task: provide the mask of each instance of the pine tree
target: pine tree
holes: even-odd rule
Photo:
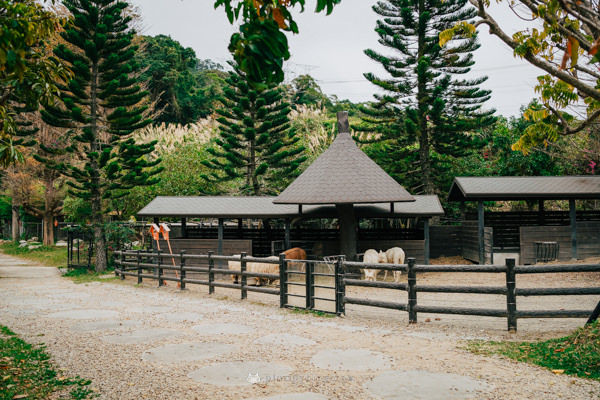
[[[368,80],[382,89],[385,94],[375,95],[376,101],[372,106],[363,108],[364,118],[359,130],[371,130],[377,132],[385,147],[375,148],[373,156],[380,156],[382,165],[397,179],[417,192],[430,194],[435,192],[435,177],[442,174],[447,157],[461,157],[480,145],[473,132],[494,122],[493,111],[482,111],[482,104],[490,98],[490,91],[478,88],[488,77],[469,80],[456,78],[469,72],[474,63],[472,54],[479,46],[476,37],[466,38],[456,37],[442,48],[439,44],[439,33],[460,21],[468,20],[476,15],[476,10],[468,5],[466,0],[380,0],[372,9],[384,19],[377,21],[376,31],[381,45],[394,51],[387,55],[368,49],[365,54],[382,65],[388,76],[381,78],[371,73],[364,74]]]
[[[55,56],[65,61],[73,72],[73,76],[61,86],[60,102],[42,112],[44,120],[52,126],[68,128],[70,144],[68,149],[73,156],[68,163],[57,165],[69,178],[70,194],[90,203],[91,212],[90,219],[93,228],[96,254],[96,271],[103,271],[107,265],[104,225],[110,200],[121,197],[134,186],[152,184],[157,181],[152,176],[160,171],[156,166],[160,160],[149,161],[145,156],[153,151],[155,142],[138,145],[131,136],[133,131],[146,125],[151,121],[145,118],[147,93],[140,86],[138,75],[140,69],[134,58],[137,48],[132,43],[134,32],[129,26],[131,18],[124,14],[128,4],[118,0],[64,0],[63,4],[72,15],[72,21],[61,35],[66,43],[58,45],[54,51]]]
[[[235,67],[226,80],[227,85],[224,89],[224,95],[221,101],[223,107],[218,110],[220,127],[220,133],[213,148],[209,149],[212,159],[206,160],[205,165],[214,171],[204,179],[219,182],[241,179],[242,183],[240,189],[241,193],[249,195],[261,195],[277,193],[290,179],[298,175],[300,166],[307,158],[302,155],[304,148],[297,143],[300,139],[290,127],[288,116],[291,107],[283,98],[283,89],[279,87],[272,87],[259,91],[251,88],[242,72]]]

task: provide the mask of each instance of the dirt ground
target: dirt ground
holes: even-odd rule
[[[554,374],[545,369],[496,357],[474,355],[463,349],[466,339],[516,340],[560,336],[585,323],[583,319],[543,319],[519,320],[519,332],[511,334],[506,332],[506,319],[494,318],[419,314],[419,324],[409,326],[405,312],[347,305],[346,317],[326,317],[278,308],[278,296],[250,293],[245,301],[239,300],[239,291],[219,288],[210,297],[206,286],[189,285],[189,290],[179,291],[171,281],[167,287],[157,288],[155,281],[148,280],[137,286],[133,277],[124,281],[96,282],[77,285],[59,275],[55,268],[30,267],[0,254],[0,321],[31,342],[44,342],[56,363],[69,374],[91,379],[101,399],[481,399],[600,399],[600,382]],[[559,275],[518,276],[517,287],[599,286],[600,274],[567,274]],[[419,304],[503,308],[505,297],[491,295],[455,295],[419,294]],[[591,309],[599,300],[593,296],[518,298],[518,309],[544,308]],[[502,285],[505,279],[503,274],[432,274],[419,275],[418,282],[433,284],[461,284]],[[405,302],[405,292],[353,288],[348,294],[353,296]],[[176,346],[189,346],[189,353]]]

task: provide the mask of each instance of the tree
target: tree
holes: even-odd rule
[[[141,51],[137,53],[137,58],[143,70],[141,79],[148,82],[148,88],[151,98],[156,104],[159,114],[153,121],[157,123],[165,122],[187,124],[209,115],[216,104],[221,91],[222,82],[225,74],[221,72],[222,66],[209,60],[198,60],[193,49],[184,47],[178,42],[165,35],[159,35],[154,37],[144,35]]]
[[[332,102],[322,91],[318,84],[311,75],[305,74],[306,75],[301,75],[293,79],[291,83],[291,101],[294,106],[299,105],[313,106],[319,108],[328,108],[332,106]]]
[[[587,0],[518,0],[510,3],[511,8],[517,12],[521,11],[530,27],[511,35],[507,34],[502,24],[494,19],[488,9],[490,3],[486,0],[469,0],[477,9],[478,20],[473,23],[463,21],[448,29],[439,36],[442,44],[455,35],[473,35],[477,27],[484,25],[488,26],[490,34],[495,35],[514,51],[514,55],[545,71],[547,75],[538,78],[537,92],[544,107],[540,109],[531,109],[526,117],[533,122],[515,145],[515,148],[526,152],[531,148],[541,144],[558,140],[559,137],[577,134],[597,122],[600,117],[600,74],[596,65],[600,59],[600,19],[597,1]],[[584,105],[585,111],[576,115],[564,110],[571,105]]]
[[[298,33],[298,27],[291,14],[291,9],[298,5],[304,10],[306,0],[215,0],[215,8],[223,6],[231,24],[241,16],[242,22],[238,33],[234,33],[230,40],[229,49],[240,71],[245,72],[247,80],[254,89],[260,90],[284,82],[283,61],[290,59],[289,46],[284,31]],[[328,15],[332,12],[334,6],[342,0],[317,0],[316,12],[326,11]]]
[[[283,99],[283,88],[273,87],[260,91],[254,90],[248,82],[244,73],[235,67],[227,79],[228,86],[224,87],[223,107],[218,110],[220,127],[220,136],[215,140],[216,145],[208,150],[213,158],[206,160],[205,165],[214,171],[204,176],[207,181],[221,182],[240,179],[244,182],[241,186],[242,194],[261,195],[276,193],[280,185],[275,183],[287,180],[297,176],[299,166],[307,158],[300,153],[305,149],[297,144],[300,139],[290,127],[288,117],[290,106]]]
[[[442,49],[438,43],[438,34],[458,21],[473,17],[477,11],[465,6],[468,0],[381,0],[372,9],[383,18],[377,22],[376,30],[380,44],[394,52],[389,56],[370,49],[365,51],[366,55],[383,66],[387,73],[388,77],[380,77],[366,72],[365,77],[375,85],[383,89],[385,94],[375,96],[377,102],[370,107],[365,107],[365,125],[358,128],[364,130],[373,129],[387,145],[383,151],[388,165],[402,168],[390,172],[417,192],[431,194],[435,192],[434,176],[439,175],[435,161],[440,161],[445,157],[462,157],[478,144],[473,132],[494,122],[493,111],[482,111],[482,104],[490,98],[490,91],[477,87],[488,78],[469,80],[456,78],[468,72],[474,63],[472,54],[479,46],[475,37],[467,38],[453,38],[453,42]]]
[[[62,65],[52,58],[47,56],[44,44],[61,28],[62,21],[56,14],[46,9],[35,0],[0,0],[0,84],[0,165],[5,167],[23,159],[18,146],[20,142],[16,137],[20,131],[15,117],[23,109],[37,109],[40,102],[47,103],[53,101],[57,89],[55,82],[66,77],[67,72]]]
[[[69,150],[73,157],[70,161],[55,166],[69,177],[69,194],[89,202],[91,211],[90,220],[93,228],[96,253],[96,271],[103,271],[107,265],[104,225],[108,201],[125,195],[132,187],[156,183],[153,177],[160,169],[156,167],[160,160],[150,160],[145,157],[153,151],[155,143],[137,144],[132,137],[132,132],[152,122],[143,116],[147,109],[147,92],[141,90],[139,79],[140,67],[134,57],[137,47],[131,44],[135,32],[128,27],[132,17],[123,15],[128,3],[117,0],[65,0],[64,5],[73,15],[72,21],[61,35],[66,43],[55,47],[54,55],[68,64],[74,73],[72,78],[60,85],[61,93],[60,102],[54,106],[45,108],[42,113],[45,121],[53,126],[69,129]]]

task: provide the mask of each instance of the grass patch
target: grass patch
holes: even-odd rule
[[[54,368],[49,357],[45,352],[44,346],[37,346],[26,343],[7,327],[0,325],[0,400],[27,399],[46,399],[50,398],[89,399],[97,396],[89,387],[91,381],[78,378],[70,378],[59,375]],[[55,397],[58,393],[59,397]]]
[[[466,348],[473,353],[486,355],[499,354],[515,360],[535,364],[552,370],[558,374],[566,374],[600,381],[600,320],[576,330],[573,334],[562,338],[536,342],[499,342],[471,341]]]
[[[11,242],[6,242],[1,244],[0,245],[0,250],[5,254],[32,261],[48,266],[63,267],[67,267],[67,247],[43,246],[39,248],[30,250],[26,247],[19,247],[19,243]]]
[[[96,272],[92,270],[81,269],[77,269],[73,269],[63,274],[63,278],[64,277],[70,278],[73,282],[77,284],[86,283],[97,281],[104,282],[110,281],[114,281],[120,278],[114,275],[114,268],[109,268],[102,272]],[[106,275],[113,275],[109,277],[102,277]]]
[[[312,310],[308,310],[295,307],[291,309],[291,312],[297,314],[303,314],[305,315],[310,314],[314,316],[326,318],[332,318],[336,317],[336,314],[332,313],[322,312],[324,311]]]

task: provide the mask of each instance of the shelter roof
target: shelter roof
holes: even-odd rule
[[[534,177],[456,177],[450,189],[448,201],[462,201],[485,200],[489,201],[514,200],[555,200],[578,199],[600,199],[600,176],[538,176]]]
[[[337,211],[334,204],[302,206],[302,213],[298,205],[278,204],[273,203],[274,197],[234,197],[212,196],[186,197],[168,197],[158,196],[137,213],[140,217],[146,217],[232,218],[292,218],[296,217],[311,218],[337,218]],[[437,196],[414,196],[415,202],[396,202],[391,213],[391,204],[366,204],[356,205],[355,208],[357,216],[374,218],[379,217],[428,216],[444,215],[444,211]]]
[[[344,204],[404,202],[414,201],[414,197],[412,196],[362,151],[357,146],[349,133],[341,132],[326,151],[322,154],[273,201],[277,204]]]

